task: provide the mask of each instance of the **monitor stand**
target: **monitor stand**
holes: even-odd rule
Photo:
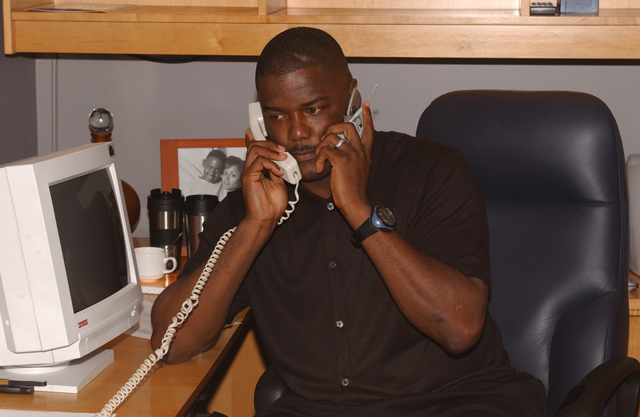
[[[42,387],[35,387],[35,391],[73,393],[77,393],[114,361],[114,355],[113,350],[103,349],[99,349],[83,357],[62,364],[47,366],[18,366],[0,367],[0,379],[39,381],[47,381],[47,385]]]

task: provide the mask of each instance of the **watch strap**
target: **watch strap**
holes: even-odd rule
[[[378,229],[374,228],[371,223],[371,219],[369,216],[364,222],[352,235],[352,241],[355,245],[360,246],[364,240],[379,231]]]

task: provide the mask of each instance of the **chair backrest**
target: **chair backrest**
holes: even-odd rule
[[[565,394],[594,367],[612,357],[626,356],[628,336],[627,225],[628,221],[624,156],[619,133],[614,117],[603,102],[589,94],[557,91],[540,92],[480,90],[451,92],[438,98],[423,112],[416,134],[452,145],[462,151],[478,179],[485,199],[489,224],[492,280],[489,311],[501,328],[505,347],[516,370],[529,372],[541,380],[547,389],[548,415],[554,416]]]

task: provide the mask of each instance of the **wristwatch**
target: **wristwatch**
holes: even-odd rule
[[[372,210],[370,217],[352,234],[352,239],[353,243],[359,246],[368,237],[381,230],[387,232],[394,230],[396,225],[396,220],[393,214],[389,208],[382,206],[375,206]]]

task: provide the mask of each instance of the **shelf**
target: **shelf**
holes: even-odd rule
[[[4,0],[5,52],[137,54],[257,56],[268,40],[284,29],[295,26],[315,26],[330,33],[339,41],[348,57],[494,58],[571,59],[640,59],[640,9],[625,8],[631,0],[600,0],[601,10],[598,16],[528,16],[528,0],[478,0],[471,3],[485,7],[475,10],[464,1],[454,2],[468,8],[448,9],[418,9],[416,0],[383,1],[345,0],[341,2],[326,0],[321,4],[344,4],[358,7],[306,7],[306,0],[257,0],[253,1],[190,0],[187,7],[182,0],[161,0],[169,3],[139,4],[132,8],[108,13],[53,13],[24,11],[30,7],[43,4],[37,0]],[[451,2],[434,0],[431,4],[442,7]],[[382,7],[364,7],[373,4]]]

